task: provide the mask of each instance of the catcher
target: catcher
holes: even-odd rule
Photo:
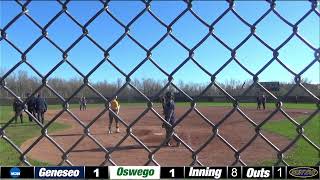
[[[167,92],[165,96],[165,100],[163,104],[165,120],[171,125],[173,125],[175,122],[175,102],[174,104],[173,96],[171,92]],[[164,129],[165,127],[166,133],[166,140],[167,140],[166,144],[167,146],[171,146],[170,142],[172,138],[172,136],[174,132],[173,128],[167,125],[168,124],[163,124]],[[173,137],[176,142],[178,147],[181,143],[179,139],[174,136]]]
[[[111,134],[112,133],[111,128],[113,120],[114,119],[115,119],[116,127],[116,133],[119,133],[120,131],[118,123],[118,119],[115,117],[114,116],[114,115],[109,109],[109,127],[108,134]],[[115,114],[119,114],[120,106],[118,101],[117,100],[117,96],[115,96],[115,98],[111,101],[110,106],[111,104],[111,109]]]

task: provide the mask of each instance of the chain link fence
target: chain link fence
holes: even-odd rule
[[[124,24],[113,14],[108,5],[109,1],[99,1],[101,4],[101,9],[97,12],[84,24],[80,23],[68,10],[69,0],[65,1],[56,1],[62,8],[46,25],[42,26],[28,13],[28,6],[31,1],[15,1],[21,8],[21,12],[2,28],[1,26],[1,34],[0,43],[6,42],[21,55],[21,60],[13,67],[7,71],[0,77],[1,89],[7,92],[14,97],[18,99],[18,95],[9,88],[6,83],[6,78],[20,66],[24,64],[31,68],[42,80],[42,85],[33,92],[32,96],[37,94],[43,88],[47,88],[61,100],[63,107],[47,124],[42,124],[26,109],[22,110],[27,114],[30,115],[41,129],[41,135],[33,142],[34,143],[23,152],[7,135],[6,130],[14,120],[13,117],[0,126],[0,138],[11,145],[20,155],[20,161],[27,165],[33,165],[27,160],[26,155],[42,138],[46,138],[56,147],[61,151],[62,155],[60,165],[65,164],[74,165],[68,158],[69,153],[87,136],[91,139],[106,153],[105,160],[102,165],[109,163],[116,165],[112,158],[112,154],[126,138],[130,136],[148,152],[148,161],[145,165],[153,163],[153,164],[160,165],[154,158],[154,154],[164,147],[165,141],[156,148],[152,150],[136,137],[132,132],[132,128],[139,120],[143,116],[150,111],[154,113],[158,118],[172,128],[180,124],[191,111],[197,112],[204,121],[208,122],[213,130],[210,138],[202,146],[197,149],[193,149],[182,139],[176,133],[171,134],[179,139],[184,147],[190,151],[193,161],[190,165],[203,165],[198,158],[198,154],[210,143],[212,139],[219,139],[234,152],[235,159],[232,165],[238,164],[247,165],[241,158],[241,154],[254,142],[257,137],[260,137],[277,152],[277,160],[274,165],[289,165],[285,160],[285,153],[294,146],[299,139],[305,139],[320,155],[320,147],[306,136],[304,130],[304,126],[319,113],[320,107],[320,102],[319,98],[306,88],[301,82],[301,76],[310,68],[315,65],[319,64],[320,48],[312,46],[299,32],[299,26],[303,20],[307,18],[310,14],[314,14],[320,19],[320,13],[318,8],[319,2],[314,0],[305,3],[310,3],[310,9],[294,24],[291,23],[276,10],[276,6],[277,2],[269,0],[261,3],[266,3],[270,6],[267,11],[252,24],[245,20],[235,9],[237,2],[231,1],[227,1],[229,7],[209,25],[208,23],[192,9],[193,5],[193,1],[184,1],[186,7],[171,23],[167,24],[152,11],[152,1],[137,1],[137,3],[144,3],[145,8],[136,15],[128,24]],[[86,86],[90,89],[105,102],[105,112],[111,111],[116,117],[126,128],[127,135],[111,150],[106,149],[95,137],[90,134],[90,128],[97,120],[99,116],[95,118],[86,126],[78,117],[72,115],[69,105],[70,101]],[[261,123],[256,123],[244,113],[239,105],[239,100],[231,95],[216,82],[216,76],[232,62],[235,62],[252,77],[253,83],[239,96],[244,96],[251,90],[256,87],[261,88],[266,93],[276,102],[274,111]],[[109,101],[119,94],[125,87],[130,87],[139,93],[147,102],[147,107],[144,112],[136,119],[131,124],[127,124],[122,118],[113,112],[109,107]],[[186,97],[190,103],[188,111],[177,120],[172,126],[166,122],[163,118],[154,108],[153,103],[164,93],[169,86],[173,87]],[[233,103],[233,110],[218,123],[214,124],[197,109],[196,104],[208,89],[214,86],[224,93],[225,97]],[[221,124],[235,112],[239,112],[243,118],[244,118],[254,126],[256,135],[252,138],[241,148],[237,149],[223,137],[218,131]],[[198,96],[192,97],[179,88],[173,81],[173,76],[188,62],[192,62],[211,78],[211,83]],[[82,125],[84,131],[80,139],[72,145],[70,149],[64,149],[47,133],[47,129],[65,112],[69,114]],[[276,96],[260,84],[259,80],[259,76],[272,62],[277,62],[296,78],[294,78],[295,85],[281,98]],[[262,126],[268,122],[275,114],[279,112],[289,119],[296,128],[298,135],[293,139],[291,143],[281,150],[269,140],[261,131]],[[144,94],[131,83],[131,76],[147,61],[151,62],[154,66],[167,76],[167,83],[156,95],[149,97]],[[194,51],[209,37],[213,37],[230,52],[230,57],[217,71],[213,73],[203,67],[194,57]],[[138,46],[145,51],[145,57],[131,72],[127,74],[117,67],[109,57],[109,53],[118,43],[122,41],[125,37],[129,38]],[[301,71],[297,73],[292,71],[288,66],[279,59],[279,50],[285,46],[294,36],[298,38],[314,52],[314,59]],[[68,54],[83,38],[87,38],[99,49],[104,53],[104,59],[95,66],[88,74],[84,74],[71,63],[68,59]],[[266,63],[257,73],[253,73],[237,59],[237,50],[245,44],[251,36],[255,38],[273,53],[273,58]],[[189,52],[189,56],[171,72],[166,71],[152,59],[152,52],[166,37],[170,37],[182,47]],[[112,97],[108,98],[92,86],[88,79],[103,63],[108,63],[114,67],[126,80],[124,84]],[[113,20],[123,28],[123,34],[109,47],[105,49],[91,36],[87,28],[97,17],[106,12]],[[50,71],[44,75],[39,72],[33,65],[29,63],[28,54],[42,39],[46,39],[58,50],[63,54],[62,60]],[[133,23],[139,19],[144,13],[148,13],[168,31],[151,47],[147,48],[130,34],[130,30]],[[289,27],[292,29],[291,35],[282,43],[278,47],[273,48],[255,33],[257,25],[270,14],[274,14]],[[69,64],[83,79],[83,84],[68,98],[63,97],[47,83],[50,75],[63,64]],[[301,123],[299,123],[286,112],[283,107],[283,99],[287,97],[294,89],[299,87],[309,94],[317,108],[314,112]],[[229,47],[224,41],[215,34],[215,25],[220,22],[227,13],[232,13],[250,30],[250,34],[246,37],[234,48]],[[188,12],[191,13],[203,26],[207,28],[208,32],[194,47],[189,48],[171,32],[175,31],[172,27]],[[54,42],[50,37],[47,30],[54,22],[59,21],[59,17],[63,14],[67,15],[82,31],[81,36],[74,41],[68,48],[64,49]],[[26,16],[43,33],[24,51],[20,50],[10,39],[10,34],[7,34],[8,29],[20,18]],[[28,99],[24,101],[19,99],[25,105]]]

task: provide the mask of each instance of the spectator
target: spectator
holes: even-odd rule
[[[17,123],[17,119],[19,115],[21,122],[22,124],[23,122],[23,116],[22,112],[24,108],[22,102],[18,99],[20,99],[20,97],[16,97],[18,98],[15,98],[13,105],[13,110],[15,113],[15,118],[14,116],[15,120],[15,123]]]
[[[34,96],[30,96],[30,93],[27,93],[27,97],[28,99],[26,104],[27,104],[28,111],[36,118],[37,117],[36,115],[36,111],[35,107],[36,99]],[[29,121],[32,122],[32,117],[33,116],[29,115]]]
[[[36,104],[35,108],[37,113],[37,117],[40,123],[41,122],[43,125],[44,123],[44,114],[47,110],[47,104],[43,97],[42,97],[40,93],[39,93],[35,104]]]

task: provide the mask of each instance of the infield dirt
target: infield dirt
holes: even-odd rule
[[[242,149],[253,138],[255,138],[253,142],[242,151],[240,155],[241,160],[248,165],[255,165],[266,160],[275,159],[278,153],[264,140],[258,135],[255,139],[256,132],[253,125],[236,111],[219,126],[219,134],[237,150]],[[195,151],[206,143],[211,135],[213,135],[212,127],[206,122],[193,110],[175,129],[178,136]],[[158,147],[165,138],[165,130],[161,128],[162,122],[153,112],[149,111],[132,128],[132,133],[152,151]],[[68,153],[68,160],[74,165],[99,165],[106,161],[106,153],[93,140],[86,136]],[[133,138],[129,136],[110,154],[112,161],[118,165],[144,165],[149,159],[149,152],[146,150]],[[235,152],[223,142],[219,137],[215,136],[201,152],[197,155],[197,159],[204,165],[209,166],[220,166],[231,165],[235,160]],[[107,111],[90,127],[90,134],[99,141],[99,143],[108,150],[112,149],[127,135],[126,128],[120,123],[120,133],[107,134],[109,120]],[[178,147],[169,147],[165,146],[155,153],[153,159],[163,166],[189,166],[193,161],[192,154],[183,144]],[[82,136],[84,131],[83,127],[69,114],[64,112],[57,121],[69,124],[73,127],[66,130],[52,133],[48,131],[49,136],[61,146],[66,151],[70,149]],[[51,163],[52,164],[57,164],[62,161],[62,153],[47,138],[43,138],[26,154],[30,158]],[[211,121],[216,124],[228,114],[232,109],[225,107],[198,107],[199,111]],[[90,123],[96,116],[104,110],[101,108],[92,108],[85,111],[79,111],[77,108],[70,111],[86,125]],[[120,116],[128,125],[146,109],[142,107],[128,107],[121,108],[120,112]],[[260,123],[270,115],[273,110],[240,109],[256,123]],[[284,148],[291,142],[288,139],[265,131],[261,131],[266,138],[280,149]],[[285,110],[289,115],[294,118],[301,116],[309,111],[303,110]],[[176,117],[179,118],[186,112],[188,108],[176,107]],[[271,121],[287,119],[279,111],[269,120]],[[36,137],[25,142],[22,146],[23,152],[38,138]],[[47,113],[47,117],[51,118],[59,112],[58,110],[51,110]],[[161,115],[161,108],[154,108]],[[113,123],[113,130],[115,130],[115,123]],[[175,145],[174,140],[171,144]],[[111,165],[109,162],[105,165]]]

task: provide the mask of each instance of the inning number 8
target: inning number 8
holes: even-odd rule
[[[232,168],[231,176],[234,177],[238,176],[237,175],[237,168]]]

